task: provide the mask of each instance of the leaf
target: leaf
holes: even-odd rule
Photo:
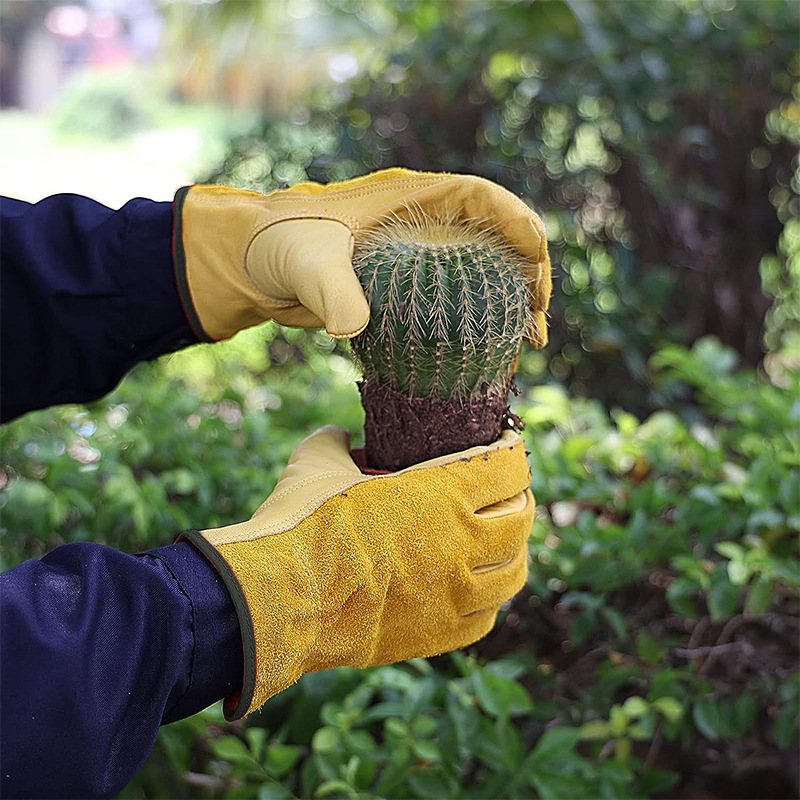
[[[340,745],[340,734],[337,729],[330,727],[323,727],[316,731],[312,739],[312,749],[317,752],[326,753],[333,751]]]
[[[754,695],[750,692],[744,692],[740,696],[734,703],[734,714],[737,731],[740,737],[746,736],[755,723],[758,715],[758,704]]]
[[[275,782],[262,783],[258,788],[257,796],[258,800],[290,800],[292,796],[291,792],[285,787],[279,783]],[[246,787],[249,789],[252,787]]]
[[[679,721],[684,715],[684,709],[680,701],[673,697],[661,697],[652,702],[651,706],[661,712],[668,721],[674,723]]]
[[[337,779],[328,780],[319,785],[314,792],[314,797],[318,798],[322,798],[337,792],[350,796],[355,793],[353,788],[344,781]]]
[[[528,760],[529,766],[535,767],[541,765],[546,765],[551,762],[568,758],[573,755],[574,748],[581,738],[581,733],[580,729],[563,726],[547,729],[537,742]]]
[[[711,585],[706,594],[709,613],[713,621],[721,621],[730,617],[738,610],[740,593],[739,588],[733,585],[728,579],[727,570],[723,569],[721,564],[717,566],[712,574]]]
[[[426,738],[431,736],[436,732],[438,725],[437,719],[429,715],[421,715],[415,719],[411,726],[414,736]]]
[[[627,738],[622,738],[617,740],[616,741],[614,746],[615,756],[618,762],[626,763],[630,758],[632,750],[631,740]]]
[[[417,757],[425,761],[433,762],[437,762],[441,760],[441,753],[438,747],[434,742],[427,740],[417,740],[412,743],[412,750]]]
[[[420,798],[445,798],[453,796],[453,787],[441,770],[438,769],[434,770],[426,769],[424,770],[409,770],[407,777],[407,782],[412,791],[414,796]]]
[[[212,740],[212,747],[215,757],[228,762],[235,764],[259,767],[248,747],[238,737],[230,735],[231,736],[225,736]]]
[[[774,586],[772,580],[762,577],[758,577],[754,582],[747,593],[745,604],[745,611],[749,614],[756,615],[766,613],[772,606],[774,598]]]
[[[256,759],[260,759],[267,734],[266,729],[258,727],[250,727],[245,730],[245,736],[249,748],[251,752]]]
[[[745,549],[739,543],[726,541],[724,542],[720,542],[715,545],[715,550],[726,558],[732,560],[743,560],[745,555]]]
[[[622,638],[627,637],[627,624],[625,615],[616,609],[609,607],[604,607],[601,611],[601,615],[606,618],[614,633],[617,637]]]
[[[704,736],[712,741],[719,740],[721,733],[721,721],[720,710],[717,704],[711,701],[707,701],[699,700],[694,703],[692,715],[696,727]]]
[[[694,600],[699,588],[694,581],[688,578],[676,578],[667,589],[666,596],[670,606],[675,612],[690,619],[697,619],[698,615],[695,607]]]
[[[548,771],[540,771],[532,774],[529,778],[542,800],[572,800],[592,796],[588,792],[589,788],[586,782],[577,777],[572,775]]]
[[[642,697],[636,696],[631,696],[626,699],[622,705],[622,710],[628,720],[638,718],[647,713],[649,709],[649,705]]]
[[[403,720],[396,718],[387,718],[384,725],[387,736],[397,739],[403,739],[407,737],[409,730],[407,725]]]
[[[472,676],[472,680],[476,695],[483,709],[492,716],[503,719],[507,718],[512,714],[527,712],[534,707],[528,694],[522,686],[515,681],[497,676],[485,669],[476,669]]]
[[[680,773],[659,769],[646,769],[639,776],[639,784],[641,795],[645,797],[652,797],[663,793],[674,787],[680,779]]]
[[[729,579],[732,584],[737,587],[744,586],[748,581],[750,577],[750,570],[747,564],[739,560],[732,560],[728,562],[727,570]]]
[[[268,771],[276,777],[281,777],[287,773],[296,765],[302,755],[300,747],[295,746],[275,744],[267,747],[265,766]]]
[[[665,649],[645,630],[641,630],[637,635],[636,640],[636,649],[638,654],[642,660],[651,665],[657,665],[661,663],[666,653]]]
[[[788,749],[796,741],[798,734],[798,723],[800,723],[800,704],[796,699],[786,703],[779,711],[775,718],[773,726],[773,732],[778,746],[783,749]]]
[[[580,738],[587,741],[600,740],[607,740],[610,736],[610,727],[608,722],[604,720],[592,720],[583,724],[580,728]]]

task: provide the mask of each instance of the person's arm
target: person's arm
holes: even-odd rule
[[[33,204],[0,197],[0,338],[3,344],[0,365],[0,421],[6,422],[26,412],[56,404],[91,401],[108,393],[135,364],[198,341],[187,321],[175,281],[172,252],[173,204],[134,198],[117,212],[85,197],[67,194],[54,196]]]
[[[2,599],[0,637],[0,784],[2,797],[113,797],[134,777],[150,753],[160,724],[187,717],[240,688],[243,674],[242,644],[234,606],[216,571],[194,547],[184,542],[133,557],[97,544],[80,543],[61,546],[40,560],[28,561],[0,576]]]

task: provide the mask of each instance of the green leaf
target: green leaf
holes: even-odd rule
[[[646,769],[638,776],[641,795],[645,797],[652,797],[663,793],[674,787],[680,779],[680,773],[659,769]]]
[[[720,738],[722,725],[720,711],[718,704],[712,701],[699,700],[694,703],[692,715],[695,724],[697,728],[704,736],[712,741],[716,741]]]
[[[314,798],[322,798],[335,793],[341,793],[350,796],[356,793],[348,783],[339,779],[332,779],[324,782],[318,786],[314,793]]]
[[[259,766],[247,746],[238,737],[232,736],[225,736],[212,740],[211,744],[215,757],[233,764],[252,766]]]
[[[417,740],[412,743],[412,750],[417,757],[425,761],[433,762],[437,762],[441,760],[441,754],[438,747],[434,742],[427,740]]]
[[[546,765],[551,762],[570,757],[573,753],[575,746],[581,738],[581,729],[562,726],[547,729],[537,742],[528,760],[530,766]]]
[[[636,641],[636,647],[639,657],[648,664],[655,665],[662,663],[666,652],[665,648],[658,643],[647,631],[642,630],[637,634]]]
[[[453,786],[441,770],[424,769],[408,771],[407,782],[415,797],[422,798],[445,798],[453,796]]]
[[[589,797],[587,783],[580,778],[573,775],[550,771],[541,770],[530,775],[530,781],[536,789],[541,800],[574,800],[580,798]]]
[[[798,732],[798,725],[800,722],[800,703],[796,700],[788,702],[780,708],[773,724],[773,732],[778,746],[783,749],[788,749],[797,740]]]
[[[275,782],[262,783],[258,788],[257,796],[258,800],[291,800],[292,796],[291,792],[285,787],[279,783]]]
[[[735,586],[744,586],[748,581],[750,577],[750,570],[747,565],[747,564],[739,560],[732,560],[728,562],[727,571],[730,582]]]
[[[745,555],[745,549],[740,544],[733,542],[726,541],[724,542],[720,542],[715,545],[715,550],[726,558],[731,560],[742,561]]]
[[[533,705],[529,695],[522,686],[513,680],[499,677],[484,669],[476,669],[471,676],[476,695],[483,709],[492,716],[503,719],[507,718],[512,714],[523,713],[532,709]]]
[[[694,599],[699,589],[698,585],[692,580],[688,578],[678,578],[670,584],[667,590],[666,595],[669,604],[673,611],[682,616],[692,619],[697,619],[698,615],[695,606]]]
[[[301,748],[296,746],[275,744],[267,746],[265,766],[268,771],[276,777],[281,777],[290,771],[297,763],[301,756]]]
[[[684,711],[682,704],[675,697],[662,697],[655,700],[651,703],[652,707],[660,711],[667,720],[673,723],[677,722],[683,717]]]
[[[312,739],[312,749],[317,752],[322,753],[328,753],[334,750],[339,746],[341,738],[338,730],[331,727],[323,727],[316,731]]]
[[[632,750],[631,740],[627,738],[622,738],[617,740],[616,741],[614,747],[615,756],[616,760],[623,763],[627,762],[630,758]]]
[[[265,740],[268,732],[263,728],[259,727],[250,727],[245,730],[245,737],[250,751],[256,759],[260,759],[262,754]]]
[[[426,738],[432,736],[436,731],[438,727],[438,723],[436,719],[429,715],[421,715],[414,720],[411,727],[414,736]]]
[[[580,738],[587,741],[600,740],[607,740],[610,736],[610,727],[608,722],[604,720],[592,720],[581,725],[580,729]]]
[[[622,711],[628,719],[635,719],[640,717],[647,713],[649,709],[649,705],[642,697],[636,696],[631,696],[626,699],[622,705]]]
[[[756,615],[766,613],[772,606],[774,598],[774,584],[773,580],[762,577],[758,577],[749,589],[747,593],[745,604],[745,611],[750,614]]]
[[[734,715],[737,732],[740,738],[747,735],[755,723],[758,715],[758,704],[754,695],[750,692],[746,691],[740,695],[738,699],[734,702]]]
[[[739,606],[740,590],[729,581],[727,571],[718,565],[712,574],[712,582],[707,594],[707,602],[711,619],[716,622],[727,619],[736,613]]]

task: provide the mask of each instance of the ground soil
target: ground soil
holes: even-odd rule
[[[412,397],[385,385],[363,382],[359,386],[365,413],[365,446],[367,466],[373,469],[395,471],[429,459],[497,441],[504,428],[509,427],[508,391],[487,391],[487,387],[474,397],[450,400],[433,397]]]

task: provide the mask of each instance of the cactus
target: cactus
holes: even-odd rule
[[[405,221],[397,220],[370,230],[357,245],[352,262],[371,308],[370,323],[351,344],[364,374],[360,387],[365,410],[366,458],[369,468],[396,470],[427,459],[495,441],[508,420],[507,400],[521,344],[532,323],[526,280],[517,255],[499,236],[470,223],[431,219],[416,215]]]

